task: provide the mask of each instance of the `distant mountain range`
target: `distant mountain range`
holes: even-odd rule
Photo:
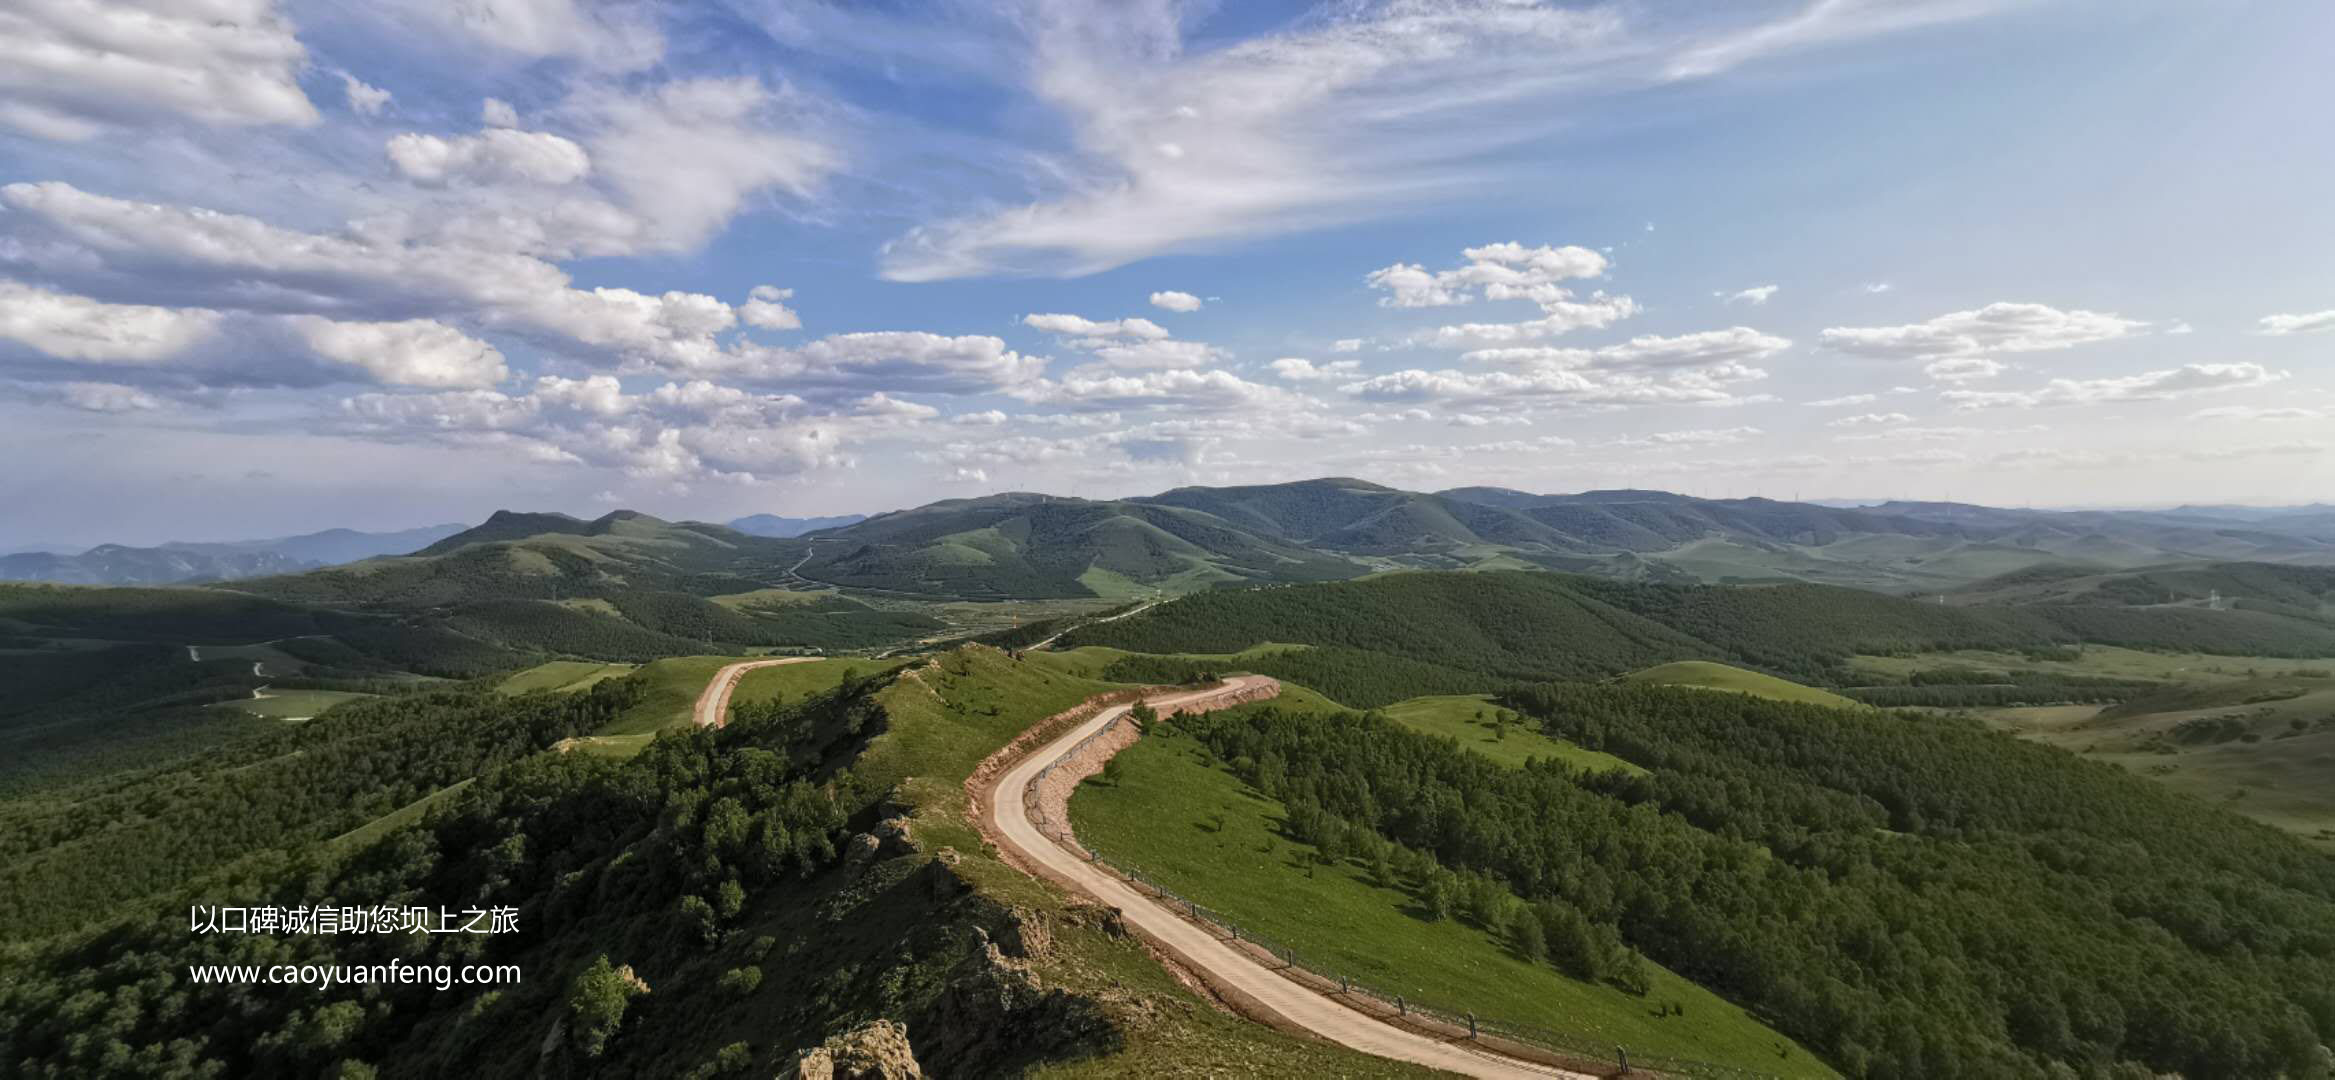
[[[149,548],[104,544],[78,554],[23,552],[0,556],[0,580],[102,585],[154,585],[237,580],[341,564],[384,555],[411,552],[466,529],[458,523],[387,532],[364,532],[340,528],[282,538],[212,543],[173,542]]]
[[[865,515],[847,515],[824,517],[793,518],[767,514],[757,514],[734,519],[728,523],[731,528],[755,536],[782,538],[792,538],[814,531],[851,525],[866,519]]]
[[[2313,507],[2216,515],[2215,509],[2063,512],[2003,509],[1956,503],[1893,501],[1858,508],[1761,499],[1700,499],[1662,491],[1618,490],[1552,495],[1478,486],[1423,494],[1341,477],[1271,485],[1181,488],[1150,497],[1097,501],[1021,492],[942,502],[816,533],[800,575],[819,582],[908,593],[968,596],[1137,596],[1248,582],[1321,580],[1391,569],[1552,569],[1630,580],[1737,583],[1816,582],[1903,593],[1943,593],[2000,575],[2046,566],[2092,573],[2187,563],[2246,562],[2335,565],[2335,516]]]
[[[1901,500],[1852,507],[1765,499],[1704,499],[1649,489],[1543,494],[1482,486],[1419,493],[1341,477],[1267,485],[1181,488],[1146,497],[1098,500],[1019,492],[940,502],[872,517],[802,518],[756,515],[724,524],[667,521],[625,510],[588,520],[564,514],[500,511],[481,524],[372,535],[340,530],[270,541],[147,548],[101,547],[79,556],[22,555],[0,558],[0,579],[122,584],[254,580],[253,590],[383,601],[395,596],[573,598],[643,587],[709,597],[764,588],[843,587],[912,598],[1133,598],[1242,584],[1332,580],[1397,569],[1546,569],[1626,580],[1731,583],[1814,582],[1909,594],[1949,594],[2010,574],[2024,596],[2041,580],[2078,581],[2142,568],[2229,563],[2335,566],[2335,507],[2186,506],[2168,510],[2049,511]],[[407,552],[419,557],[305,581],[304,570]]]

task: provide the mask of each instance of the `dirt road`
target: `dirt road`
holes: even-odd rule
[[[1080,623],[1057,632],[1051,636],[1030,646],[1028,651],[1046,650],[1062,636],[1073,630],[1119,620],[1139,614],[1155,606],[1164,601],[1155,599],[1115,615]]]
[[[1105,709],[1030,754],[1003,774],[994,796],[983,801],[984,825],[1026,863],[1121,913],[1142,934],[1224,991],[1278,1026],[1301,1029],[1364,1052],[1470,1076],[1498,1078],[1565,1077],[1587,1080],[1587,1076],[1496,1056],[1385,1023],[1292,981],[1097,867],[1053,841],[1032,820],[1024,796],[1048,765],[1068,755],[1078,743],[1132,708],[1120,705]],[[1261,678],[1241,675],[1220,688],[1154,695],[1146,701],[1163,713],[1176,706],[1204,706],[1210,698],[1230,698]]]
[[[816,661],[821,657],[783,657],[739,662],[726,665],[715,674],[697,700],[693,709],[693,722],[701,727],[719,727],[725,722],[730,698],[738,682],[746,672],[765,667]]]

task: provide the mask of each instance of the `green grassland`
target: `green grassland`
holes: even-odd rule
[[[689,724],[691,711],[699,695],[722,667],[751,657],[728,656],[679,656],[655,660],[640,666],[633,675],[645,685],[645,697],[597,735],[641,734]],[[902,663],[849,658],[832,658],[753,670],[742,677],[732,702],[761,701],[782,693],[792,700],[836,685],[848,669],[867,674],[895,667]]]
[[[1960,668],[2005,670],[2022,669],[2077,675],[2161,680],[2171,682],[2213,682],[2335,668],[2335,660],[2221,655],[2172,651],[2152,651],[2087,644],[2075,659],[2045,659],[2014,651],[1975,649],[1919,652],[1903,656],[1857,655],[1850,660],[1854,672],[1888,680],[1900,680],[1913,672]]]
[[[1457,739],[1463,747],[1503,765],[1520,768],[1527,760],[1555,758],[1588,772],[1615,769],[1641,774],[1645,770],[1620,758],[1541,734],[1529,721],[1500,725],[1496,718],[1503,710],[1491,703],[1490,695],[1448,695],[1416,698],[1378,710],[1405,727],[1426,734]]]
[[[232,701],[214,707],[235,709],[265,718],[276,719],[310,719],[334,707],[351,701],[370,700],[377,695],[342,691],[297,689],[265,689],[262,697]]]
[[[465,779],[425,795],[380,817],[323,842],[326,849],[344,853],[356,852],[403,826],[420,821],[430,808],[450,798],[471,784],[473,780]]]
[[[595,733],[609,735],[652,733],[663,728],[687,725],[696,699],[720,668],[743,658],[732,656],[680,656],[660,659],[641,665],[632,676],[643,684],[644,694],[640,701],[627,709],[613,722]]]
[[[588,688],[602,680],[629,674],[637,665],[622,663],[603,663],[588,661],[551,661],[515,673],[498,684],[497,691],[506,694],[517,694],[541,690],[572,692]]]
[[[1749,670],[1707,661],[1680,661],[1648,668],[1623,676],[1624,681],[1703,688],[1748,694],[1773,700],[1790,701],[1844,708],[1863,708],[1859,703],[1839,695]]]
[[[1350,864],[1310,868],[1309,848],[1279,835],[1283,808],[1212,765],[1199,744],[1163,726],[1119,755],[1123,769],[1117,782],[1090,781],[1072,798],[1072,819],[1082,840],[1277,943],[1293,948],[1307,961],[1431,1006],[1537,1024],[1600,1043],[1794,1077],[1835,1075],[1812,1056],[1729,1003],[1653,965],[1653,989],[1643,999],[1515,958],[1493,935],[1459,920],[1428,919],[1403,890],[1375,885],[1363,869]],[[1683,1015],[1656,1016],[1659,1005],[1676,1002]]]
[[[855,672],[862,677],[896,669],[908,661],[901,660],[874,660],[858,658],[830,658],[749,670],[742,676],[732,695],[733,703],[761,702],[782,698],[790,702],[832,689],[840,683],[847,672]]]
[[[2335,679],[2272,676],[2253,679],[2224,679],[2172,688],[2123,705],[1984,710],[1979,714],[1993,727],[2107,762],[2292,833],[2335,853]]]

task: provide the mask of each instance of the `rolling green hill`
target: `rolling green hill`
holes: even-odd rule
[[[921,595],[960,597],[1076,597],[1102,595],[1085,580],[1091,572],[1169,592],[1227,583],[1334,579],[1359,575],[1365,568],[1339,557],[1246,532],[1210,514],[1182,508],[1130,502],[1095,502],[1038,495],[1008,494],[973,500],[954,500],[883,515],[823,535],[798,573],[814,582]]]
[[[1856,708],[1860,703],[1839,695],[1749,670],[1707,661],[1678,661],[1633,672],[1622,677],[1623,681],[1659,685],[1694,687],[1732,692],[1781,701],[1788,701],[1842,708]]]
[[[1064,646],[1103,645],[1151,653],[1233,653],[1267,640],[1330,647],[1387,658],[1381,683],[1354,697],[1319,687],[1359,707],[1456,688],[1404,685],[1401,664],[1422,663],[1475,675],[1484,691],[1518,679],[1598,679],[1676,660],[1716,660],[1809,682],[1843,684],[1851,655],[1991,648],[2040,649],[2077,642],[2265,656],[2335,657],[2335,627],[2261,612],[2187,609],[1943,606],[1842,588],[1802,585],[1750,588],[1629,583],[1552,573],[1397,573],[1359,581],[1205,593],[1179,598],[1128,618],[1072,630]]]

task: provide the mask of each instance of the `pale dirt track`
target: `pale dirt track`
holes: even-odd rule
[[[722,725],[726,717],[730,698],[737,684],[746,672],[767,667],[816,661],[822,657],[783,657],[739,662],[726,665],[717,672],[695,703],[692,716],[694,723],[700,727],[717,727]]]
[[[1029,651],[1046,650],[1061,637],[1073,630],[1119,620],[1143,613],[1163,601],[1154,599],[1122,613],[1082,623],[1057,632],[1051,636],[1030,646]]]
[[[1123,704],[1106,708],[1047,743],[1007,769],[983,807],[986,829],[1026,864],[1119,912],[1137,931],[1201,975],[1220,992],[1275,1026],[1306,1031],[1363,1052],[1478,1078],[1568,1077],[1588,1080],[1586,1075],[1492,1055],[1385,1023],[1294,982],[1082,858],[1053,841],[1032,820],[1024,797],[1047,765],[1064,757],[1081,741],[1132,708]],[[1270,680],[1242,675],[1208,690],[1160,693],[1145,700],[1163,713],[1178,707],[1205,710],[1212,699],[1231,698]]]

